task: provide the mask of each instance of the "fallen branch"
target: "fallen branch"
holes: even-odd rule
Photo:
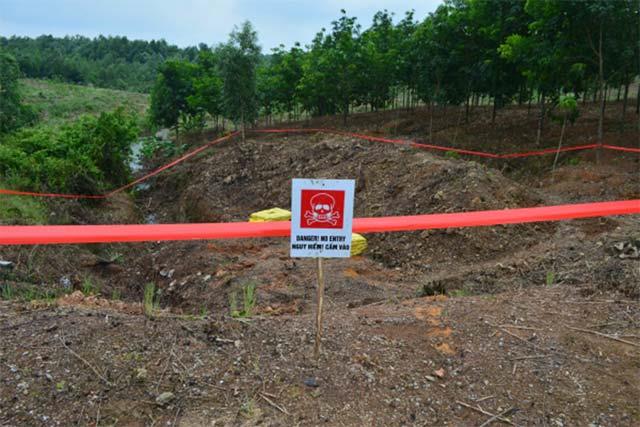
[[[629,341],[610,335],[606,334],[596,331],[580,328],[574,327],[567,325],[565,325],[567,328],[578,331],[595,335],[619,342],[636,347],[640,347],[640,344]]]
[[[521,337],[503,328],[499,328],[501,331],[515,338],[533,348],[538,349],[536,350],[546,351],[546,349],[540,347]]]
[[[260,393],[260,396],[268,403],[272,406],[277,409],[283,413],[287,415],[290,415],[290,413],[283,407],[277,404],[262,393]]]
[[[456,401],[456,403],[460,404],[460,405],[483,414],[491,417],[495,417],[495,420],[499,420],[506,423],[510,425],[514,425],[508,418],[504,418],[502,414],[493,414],[482,409],[478,407],[475,407],[464,402],[460,401]]]
[[[553,356],[549,354],[545,355],[539,355],[523,356],[517,357],[510,359],[513,361],[523,360],[532,359],[545,358]]]
[[[92,370],[105,384],[109,386],[113,386],[114,385],[103,376],[97,369],[86,360],[68,346],[67,346],[62,337],[59,337],[60,340],[63,346],[75,357],[82,362]]]
[[[493,416],[479,426],[480,427],[485,427],[489,425],[495,421],[501,419],[499,418],[509,414],[515,410],[515,408],[511,407],[506,410],[502,412],[499,414]]]
[[[499,325],[500,328],[510,328],[528,330],[539,331],[543,331],[543,329],[539,328],[530,327],[524,326],[514,325],[502,324],[504,325]]]

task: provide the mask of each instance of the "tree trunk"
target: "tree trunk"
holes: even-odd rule
[[[244,111],[242,111],[241,114],[241,139],[244,144],[245,141],[245,124],[244,115]]]
[[[429,99],[429,114],[430,118],[429,125],[429,141],[432,145],[433,141],[433,108],[434,110],[433,100]]]
[[[498,97],[494,96],[493,103],[492,116],[491,120],[491,124],[494,126],[497,113],[497,98]]]
[[[466,99],[465,112],[465,123],[469,123],[470,102],[470,96],[468,95]]]
[[[562,126],[560,138],[558,147],[554,160],[552,168],[552,183],[554,182],[554,178],[555,170],[559,156],[563,141],[566,125],[567,119],[566,115],[565,115]]]
[[[544,91],[539,92],[539,100],[540,108],[537,132],[536,141],[536,145],[540,145],[542,130],[543,132],[544,121],[546,113],[546,106],[544,100],[545,96],[544,95]]]
[[[460,128],[462,116],[463,113],[462,106],[459,107],[459,112],[455,129],[454,136],[452,144],[455,146],[457,140],[457,136]]]
[[[347,124],[347,119],[349,111],[349,107],[348,103],[344,106],[343,113],[343,125],[346,126]]]
[[[601,155],[603,140],[603,125],[606,100],[606,85],[604,79],[604,69],[603,46],[603,23],[601,18],[599,32],[599,45],[598,49],[599,69],[599,77],[601,102],[598,124],[598,147],[596,161],[599,165]]]
[[[622,114],[621,121],[622,119],[623,127],[627,108],[628,98],[629,87],[629,83],[626,83],[624,87],[623,103]]]

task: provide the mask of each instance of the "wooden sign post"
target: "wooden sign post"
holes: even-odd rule
[[[317,271],[318,279],[317,288],[316,333],[313,357],[318,358],[320,354],[322,333],[322,314],[324,295],[325,281],[322,258],[342,258],[350,256],[351,249],[352,227],[355,185],[355,180],[329,180],[296,179],[292,180],[292,206],[290,252],[291,257],[311,257],[317,259]]]

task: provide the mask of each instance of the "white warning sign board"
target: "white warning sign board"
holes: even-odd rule
[[[355,184],[355,180],[336,180],[292,179],[292,206],[290,251],[291,257],[317,257],[327,258],[350,257]]]

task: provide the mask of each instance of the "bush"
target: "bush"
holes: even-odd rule
[[[99,117],[83,116],[73,123],[59,128],[41,126],[25,129],[3,137],[0,141],[0,176],[24,189],[40,191],[95,193],[128,181],[130,173],[129,166],[129,159],[131,155],[131,143],[135,140],[138,131],[136,117],[120,108],[110,113],[102,113]]]

